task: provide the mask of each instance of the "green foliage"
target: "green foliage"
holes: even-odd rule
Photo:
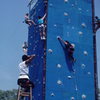
[[[5,90],[0,90],[0,100],[16,100],[17,98],[17,90],[15,89],[11,90],[3,91]]]

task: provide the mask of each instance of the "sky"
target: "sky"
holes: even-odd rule
[[[21,60],[21,56],[23,55],[22,46],[23,42],[26,41],[27,41],[28,35],[28,28],[26,24],[22,23],[23,19],[24,21],[24,16],[27,11],[28,13],[28,7],[27,7],[29,0],[1,0],[0,3],[0,13],[1,11],[0,18],[0,89],[4,90],[17,89],[17,80],[19,72],[18,68],[18,64],[19,64]],[[100,70],[99,65],[100,67],[100,52],[99,54],[100,48],[100,38],[99,40],[100,34],[100,29],[97,33],[97,54],[98,66],[98,70]],[[100,0],[95,0],[95,14],[100,17]],[[98,71],[99,76],[100,76],[100,72]],[[99,81],[100,83],[100,79],[99,77]]]

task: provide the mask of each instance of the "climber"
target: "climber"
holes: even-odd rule
[[[44,20],[46,16],[46,13],[43,17],[39,16],[38,17],[38,22],[40,34],[41,40],[45,40],[46,38],[45,29]]]
[[[35,54],[34,54],[30,56],[26,55],[23,55],[22,57],[22,61],[19,65],[20,74],[18,78],[18,82],[17,80],[18,85],[22,86],[20,87],[28,88],[29,84],[33,85],[31,86],[34,87],[34,84],[30,81],[29,77],[28,73],[29,74],[28,72],[29,68],[28,70],[29,65],[35,56]]]
[[[70,43],[68,41],[64,41],[60,36],[57,36],[57,39],[61,41],[63,44],[64,42],[65,48],[66,48],[68,52],[68,56],[71,61],[75,62],[75,58],[73,56],[74,50],[74,46]]]
[[[25,21],[24,22],[30,26],[33,24],[36,25],[34,21],[29,19],[29,14],[27,12],[25,16]]]
[[[22,46],[23,51],[26,55],[28,50],[28,45],[26,41],[25,41],[23,45]]]
[[[95,33],[100,27],[100,17],[99,19],[96,15],[95,17]]]

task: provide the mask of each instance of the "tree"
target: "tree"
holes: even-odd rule
[[[17,98],[17,90],[15,89],[11,90],[3,91],[5,90],[0,90],[0,100],[16,100]]]

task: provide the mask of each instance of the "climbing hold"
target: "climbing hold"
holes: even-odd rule
[[[57,64],[57,67],[59,68],[63,67],[59,64]]]
[[[71,97],[71,100],[75,100],[75,98],[73,97]]]
[[[69,80],[70,78],[71,80],[72,76],[68,76],[67,76]]]
[[[84,51],[84,55],[88,55],[88,52],[86,51]]]
[[[30,65],[30,67],[33,67],[33,65]]]
[[[80,31],[78,32],[80,36],[81,35],[84,33]]]
[[[74,4],[72,4],[72,7],[74,7]]]
[[[75,87],[76,92],[78,89],[76,84]]]
[[[88,75],[91,75],[91,72],[88,72]]]
[[[29,43],[30,46],[33,44]]]
[[[42,59],[45,57],[41,56]]]
[[[79,8],[77,9],[81,11],[83,9]]]
[[[74,25],[72,28],[73,29],[75,29]]]
[[[60,79],[59,81],[58,79],[57,84],[62,85],[62,81]]]
[[[65,0],[63,1],[67,3],[68,1],[69,0]]]
[[[73,47],[74,48],[75,48],[75,44],[71,43],[71,44]]]
[[[80,66],[84,69],[86,66],[87,65],[83,64]]]
[[[64,12],[64,16],[68,16],[68,13]]]
[[[37,95],[40,96],[40,94]]]
[[[84,94],[82,94],[82,99],[86,99],[86,95]]]
[[[40,80],[38,83],[41,84]]]
[[[83,23],[80,25],[84,28],[87,26],[85,25],[87,24]]]
[[[57,27],[56,23],[55,25],[54,23],[54,27]]]
[[[33,36],[30,36],[30,38],[33,38]]]
[[[55,96],[55,94],[53,93],[51,93],[51,96]]]
[[[53,4],[52,3],[49,4],[52,8]]]
[[[51,53],[53,52],[52,49],[48,49],[48,52]]]

